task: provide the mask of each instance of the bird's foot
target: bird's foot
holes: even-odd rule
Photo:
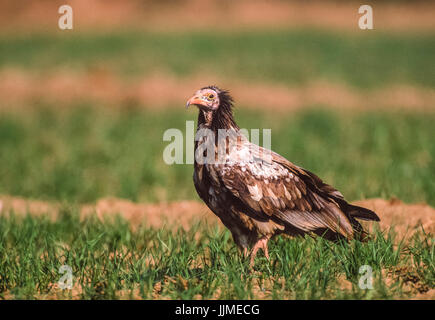
[[[250,267],[253,267],[254,265],[255,256],[260,248],[263,249],[264,254],[267,259],[270,260],[268,250],[267,243],[269,239],[265,237],[258,240],[252,249],[251,254],[250,263]]]

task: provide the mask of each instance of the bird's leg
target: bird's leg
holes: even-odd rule
[[[268,240],[267,238],[264,244],[264,247],[263,248],[264,254],[267,260],[270,261],[268,250],[267,242]]]
[[[255,257],[257,253],[260,248],[263,249],[265,256],[269,261],[269,256],[267,244],[267,243],[269,239],[270,238],[264,237],[260,239],[256,242],[256,243],[252,249],[251,253],[250,266],[253,267],[254,263]]]

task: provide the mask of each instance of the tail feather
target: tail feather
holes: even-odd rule
[[[353,205],[348,204],[347,208],[346,213],[355,218],[372,221],[380,221],[380,219],[376,213],[369,209]]]

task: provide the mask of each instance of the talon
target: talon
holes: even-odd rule
[[[249,248],[245,247],[243,249],[243,254],[245,258],[248,257],[249,254],[248,249]]]
[[[263,249],[265,256],[268,260],[270,260],[268,250],[267,243],[269,239],[267,238],[263,238],[259,239],[252,249],[251,253],[250,264],[251,269],[254,265],[255,256],[260,248]]]

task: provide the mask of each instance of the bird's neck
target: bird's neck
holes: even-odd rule
[[[232,114],[226,116],[216,113],[219,111],[209,112],[200,110],[198,118],[198,123],[197,132],[195,136],[195,144],[194,148],[195,152],[195,167],[201,166],[197,160],[197,151],[201,145],[201,150],[200,156],[207,158],[206,163],[215,163],[210,161],[220,161],[222,156],[225,158],[235,149],[239,150],[247,142],[246,138],[234,120]],[[209,156],[211,160],[206,157]]]
[[[233,117],[232,113],[224,112],[219,110],[213,111],[206,111],[200,110],[198,117],[198,129],[205,128],[209,129],[216,133],[217,133],[219,129],[234,130],[238,131],[240,129],[236,123]]]

